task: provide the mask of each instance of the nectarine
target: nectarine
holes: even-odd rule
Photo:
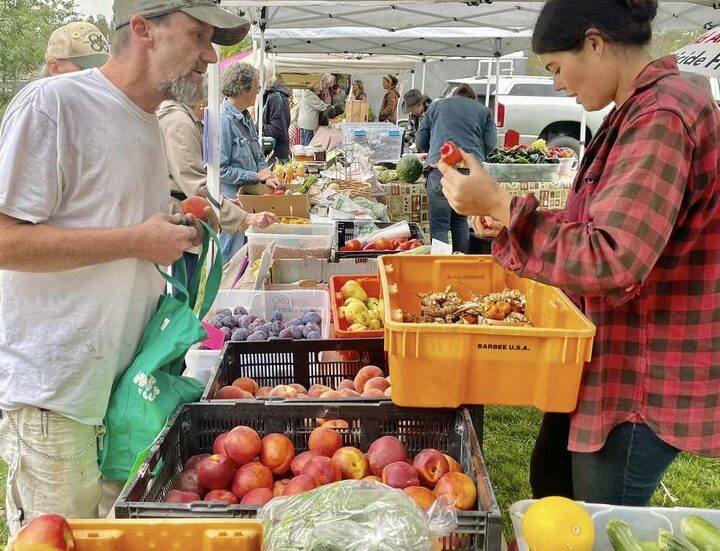
[[[332,460],[339,469],[343,479],[352,479],[359,480],[369,475],[369,463],[362,451],[354,447],[349,446],[338,449],[332,456]]]
[[[274,475],[283,475],[289,471],[291,463],[295,457],[295,449],[291,440],[283,434],[273,433],[265,436],[262,440],[262,449],[260,453],[260,462],[269,468]]]
[[[338,449],[342,447],[342,436],[336,430],[323,426],[314,429],[309,436],[308,447],[311,450],[316,450],[328,457],[331,457]]]

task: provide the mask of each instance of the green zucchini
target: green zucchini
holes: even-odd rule
[[[704,519],[700,517],[692,515],[682,519],[680,525],[683,535],[701,551],[720,551],[720,529]]]
[[[688,542],[682,540],[668,531],[660,528],[658,539],[659,546],[661,551],[698,551],[693,545]]]
[[[616,519],[611,519],[606,524],[606,531],[608,539],[615,551],[643,551],[643,548],[632,533],[628,524],[622,520]]]

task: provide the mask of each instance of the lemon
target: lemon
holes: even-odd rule
[[[523,535],[531,551],[591,551],[594,544],[595,534],[593,522],[589,514],[581,504],[563,497],[553,496],[541,499],[532,504],[525,513],[521,523]]]

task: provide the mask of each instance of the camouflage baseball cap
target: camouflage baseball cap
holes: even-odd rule
[[[70,60],[83,69],[99,67],[105,64],[109,57],[109,49],[107,41],[98,28],[88,22],[74,22],[57,29],[50,36],[44,60],[53,59],[63,59]]]
[[[212,42],[221,45],[232,45],[241,41],[248,33],[250,26],[250,21],[219,7],[213,0],[114,0],[113,6],[114,16],[113,22],[116,30],[128,24],[132,16],[140,16],[150,18],[180,11],[202,22],[215,27]]]

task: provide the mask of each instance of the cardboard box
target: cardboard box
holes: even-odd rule
[[[347,100],[345,108],[345,120],[349,122],[367,122],[368,118],[369,105],[367,101],[355,100]]]
[[[309,218],[310,206],[310,201],[308,195],[238,195],[242,208],[248,212],[261,212],[263,211],[272,212],[280,216],[292,216],[304,218]]]

